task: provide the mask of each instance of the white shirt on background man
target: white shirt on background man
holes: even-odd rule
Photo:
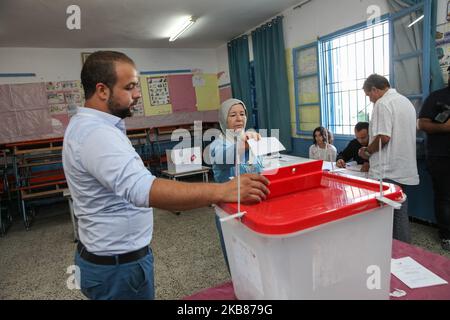
[[[381,153],[375,153],[370,158],[369,178],[379,179],[381,173],[384,178],[390,179],[402,184],[409,185],[415,185],[419,184],[419,177],[417,169],[416,154],[416,113],[413,104],[404,96],[400,94],[394,89],[389,89],[381,98],[376,101],[373,109],[369,127],[370,144],[377,135],[384,135],[390,137],[389,143],[382,148]]]

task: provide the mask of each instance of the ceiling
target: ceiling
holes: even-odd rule
[[[0,0],[0,47],[35,47],[58,48],[217,48],[233,38],[244,33],[288,8],[302,2],[301,0]],[[173,42],[168,41],[171,29],[185,16],[197,16],[197,22],[179,38]],[[80,6],[81,30],[69,30],[65,23],[73,13],[66,13],[67,7],[73,4]]]

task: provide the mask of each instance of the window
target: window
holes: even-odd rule
[[[295,88],[296,112],[297,124],[297,134],[305,134],[309,135],[320,123],[320,100],[319,71],[317,55],[317,42],[316,42],[294,49],[293,50],[294,74]]]
[[[376,73],[384,76],[389,79],[390,68],[389,49],[389,21],[385,20],[372,25],[365,24],[353,27],[351,31],[342,32],[325,37],[319,41],[319,50],[321,65],[321,77],[322,123],[335,134],[352,135],[354,126],[358,121],[368,121],[373,106],[362,90],[363,83],[370,74]]]

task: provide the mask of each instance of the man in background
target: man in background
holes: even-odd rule
[[[450,117],[450,86],[445,88],[431,93],[424,103],[420,112],[417,124],[418,129],[425,131],[427,134],[427,167],[432,179],[434,198],[434,211],[438,226],[442,249],[450,251]]]
[[[359,148],[368,146],[369,139],[368,130],[369,126],[369,122],[359,122],[355,125],[354,132],[356,138],[349,142],[347,146],[343,151],[338,154],[336,163],[337,167],[344,168],[346,167],[346,162],[352,161],[356,161],[358,165],[362,165],[361,170],[363,172],[368,172],[369,168],[369,161],[360,157],[358,154]]]
[[[370,164],[369,177],[373,179],[383,178],[385,182],[395,183],[404,189],[406,185],[419,185],[416,156],[416,115],[414,106],[408,99],[390,87],[388,80],[384,77],[373,73],[364,82],[363,89],[366,95],[374,105],[369,126],[369,146],[359,149],[359,156],[365,159],[369,159]],[[393,235],[395,239],[409,243],[411,242],[407,202],[406,198],[400,210],[394,210]]]

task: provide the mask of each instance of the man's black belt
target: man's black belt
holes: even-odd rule
[[[149,251],[149,247],[147,246],[144,247],[135,251],[130,252],[122,254],[110,256],[102,256],[98,255],[88,252],[84,245],[79,241],[78,242],[77,249],[80,257],[87,261],[95,264],[104,265],[112,265],[128,263],[133,262],[147,255]]]

